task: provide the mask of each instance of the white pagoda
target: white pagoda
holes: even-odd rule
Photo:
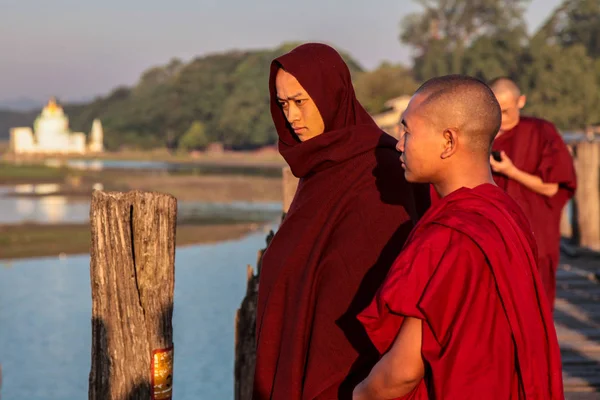
[[[86,134],[81,132],[71,132],[69,128],[69,121],[62,108],[56,102],[52,97],[34,123],[33,130],[28,127],[20,127],[12,128],[10,134],[10,148],[14,154],[84,154],[90,152],[95,153],[103,151],[103,133],[101,124],[99,120],[94,121],[90,137],[90,141],[86,146]]]

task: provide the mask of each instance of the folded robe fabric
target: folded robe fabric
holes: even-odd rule
[[[287,215],[264,255],[260,273],[256,328],[257,352],[254,391],[254,399],[307,399],[350,398],[353,380],[368,372],[376,358],[376,352],[356,319],[356,315],[370,302],[419,215],[429,204],[428,188],[409,185],[404,179],[395,139],[380,130],[356,99],[347,67],[337,52],[326,45],[308,43],[273,61],[271,69],[270,86],[272,116],[279,136],[279,149],[295,175],[300,178],[298,189]],[[315,102],[325,123],[325,133],[304,142],[297,140],[277,102],[275,79],[278,69],[283,68],[295,77]]]
[[[374,301],[358,316],[369,336],[380,352],[385,353],[392,344],[406,316],[423,319],[422,353],[427,366],[426,378],[407,398],[420,399],[436,398],[453,399],[513,398],[518,399],[563,399],[562,377],[560,353],[550,308],[545,298],[536,265],[536,247],[527,219],[516,203],[496,185],[487,184],[471,189],[463,188],[437,201],[419,222],[385,280]]]

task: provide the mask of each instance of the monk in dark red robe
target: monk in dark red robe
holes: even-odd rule
[[[374,301],[359,317],[372,341],[383,355],[367,377],[354,391],[354,400],[405,398],[410,399],[529,399],[543,400],[563,399],[560,352],[551,314],[537,270],[535,242],[526,217],[514,200],[494,184],[489,162],[490,148],[501,121],[500,108],[490,88],[476,79],[462,76],[447,76],[429,80],[413,96],[403,117],[404,135],[399,144],[408,182],[430,182],[440,197],[420,220],[391,269]]]
[[[364,333],[356,317],[371,301],[418,217],[429,204],[427,187],[415,187],[404,180],[396,147],[397,140],[380,130],[356,99],[349,70],[339,54],[329,46],[318,44],[305,44],[273,61],[270,76],[271,113],[279,138],[279,150],[300,182],[289,211],[265,253],[260,273],[256,327],[257,351],[254,391],[254,399],[351,399],[353,387],[364,378],[377,359],[377,352]]]
[[[496,183],[510,195],[524,211],[530,222],[538,247],[538,266],[548,299],[553,309],[556,292],[556,275],[559,262],[560,248],[560,222],[562,211],[569,199],[573,197],[576,187],[576,177],[572,157],[563,140],[552,123],[541,119],[521,116],[520,111],[525,104],[526,99],[514,82],[507,78],[498,78],[489,83],[502,108],[502,124],[492,148],[499,153],[502,161],[497,161],[492,157],[490,161]]]

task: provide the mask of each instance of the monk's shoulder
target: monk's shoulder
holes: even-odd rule
[[[527,116],[521,118],[521,122],[528,131],[532,134],[538,135],[542,141],[548,141],[552,142],[557,141],[563,141],[555,125],[551,122],[547,120],[540,118]]]
[[[422,281],[427,282],[433,275],[452,277],[466,273],[470,276],[477,277],[483,273],[486,268],[485,256],[481,248],[467,235],[458,230],[442,225],[434,223],[428,226],[421,233],[401,254],[400,263],[418,271],[413,273],[418,275]]]
[[[457,247],[466,247],[470,248],[475,244],[468,236],[455,229],[444,224],[434,223],[427,223],[412,239],[410,245],[417,252],[423,252],[425,249],[433,255],[447,253],[449,249]]]

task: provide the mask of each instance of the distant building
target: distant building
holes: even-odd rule
[[[103,133],[101,124],[99,120],[94,120],[89,142],[86,146],[86,134],[81,132],[69,132],[69,120],[62,109],[52,97],[34,123],[33,130],[28,127],[20,127],[12,128],[10,132],[10,150],[16,154],[76,154],[95,153],[103,151]]]
[[[410,100],[411,96],[406,95],[398,97],[389,100],[385,103],[386,111],[375,115],[373,117],[378,126],[392,136],[396,136],[395,126],[399,123],[400,117],[407,107]]]
[[[90,142],[88,146],[88,151],[92,153],[99,153],[104,151],[103,142],[103,131],[101,123],[99,119],[95,119],[92,125],[92,129],[90,135]]]

